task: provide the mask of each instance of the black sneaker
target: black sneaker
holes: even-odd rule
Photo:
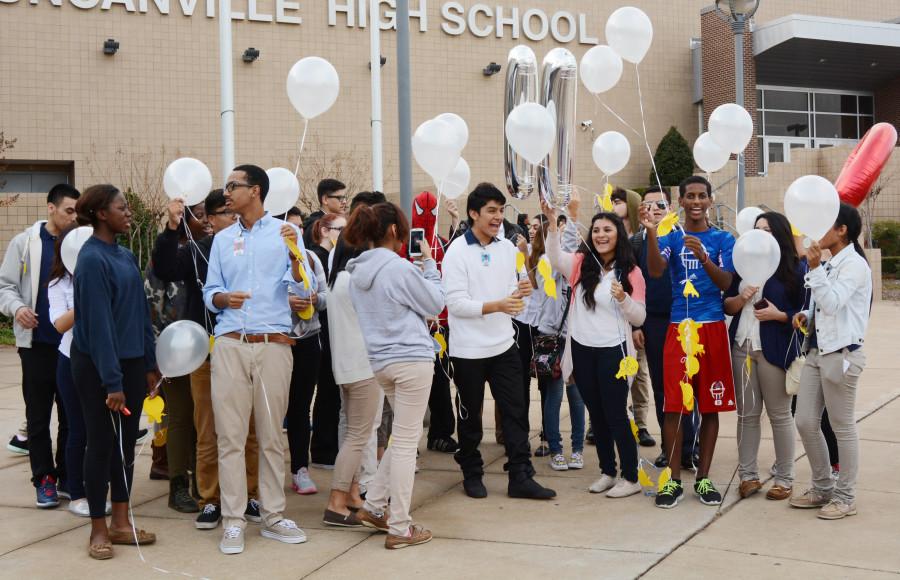
[[[259,502],[255,499],[249,499],[246,510],[244,515],[246,520],[253,523],[262,523],[262,518],[260,512],[260,506]]]
[[[429,439],[427,443],[427,449],[433,451],[445,453],[455,453],[459,447],[458,443],[451,437],[441,437],[433,439]]]
[[[595,445],[595,441],[594,434],[592,428],[592,426],[590,426],[587,431],[585,438],[585,442],[590,445]]]
[[[661,451],[654,461],[654,466],[658,468],[664,468],[668,467],[668,459],[666,453],[663,451]]]
[[[508,486],[508,495],[512,498],[529,499],[548,500],[556,497],[556,491],[544,487],[538,483],[531,477],[527,477],[522,479],[516,479],[510,478]]]
[[[722,497],[719,491],[715,487],[709,478],[703,478],[695,483],[694,488],[695,492],[698,496],[701,502],[706,505],[716,506],[722,504]]]
[[[671,479],[664,486],[662,490],[657,493],[655,500],[655,506],[664,509],[669,509],[673,508],[680,502],[683,497],[683,487],[680,481]]]
[[[484,486],[481,476],[465,478],[463,483],[464,491],[468,497],[476,499],[482,499],[487,497],[488,493],[486,487]]]
[[[219,506],[212,504],[206,504],[202,509],[195,521],[195,529],[213,529],[217,528],[221,520],[221,512]]]
[[[647,447],[652,447],[656,445],[655,439],[651,436],[649,432],[646,428],[638,429],[638,441],[640,446]]]
[[[534,452],[533,455],[536,457],[545,457],[550,455],[550,449],[546,444],[542,443]]]
[[[28,440],[26,439],[20,439],[17,435],[13,435],[11,439],[8,443],[6,447],[9,452],[19,455],[29,455]]]
[[[137,445],[141,445],[149,438],[150,434],[148,428],[142,428],[138,430],[135,442]]]

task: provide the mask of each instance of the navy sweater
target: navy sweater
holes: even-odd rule
[[[127,249],[115,244],[109,244],[92,236],[80,250],[74,280],[74,296],[75,322],[73,332],[73,347],[91,358],[107,393],[119,392],[123,390],[120,360],[126,359],[143,358],[148,371],[156,368],[153,333],[151,328],[149,307],[135,256]]]

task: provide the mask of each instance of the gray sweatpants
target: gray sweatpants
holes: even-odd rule
[[[751,346],[747,343],[741,346],[734,345],[732,351],[732,362],[737,401],[738,422],[737,427],[739,470],[741,481],[759,480],[758,455],[761,437],[761,415],[764,404],[772,428],[775,450],[775,484],[788,488],[792,488],[794,477],[794,419],[791,412],[791,396],[785,392],[785,370],[766,361],[761,350],[750,351]],[[751,362],[750,371],[747,377],[746,360],[749,351]]]
[[[867,360],[862,348],[850,353],[847,349],[821,356],[818,350],[813,349],[809,352],[801,377],[796,412],[796,423],[811,466],[813,488],[819,492],[830,493],[842,501],[850,503],[855,501],[856,484],[859,464],[858,434],[855,417],[855,406],[858,381]],[[823,409],[827,409],[829,419],[837,440],[840,459],[839,477],[836,484],[831,477],[831,469],[826,442],[821,430],[821,418]]]

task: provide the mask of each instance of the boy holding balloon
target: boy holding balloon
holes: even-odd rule
[[[679,202],[686,216],[683,228],[658,238],[658,229],[647,208],[641,207],[641,221],[647,231],[647,259],[651,277],[660,278],[669,270],[673,284],[672,314],[664,351],[665,420],[663,432],[670,471],[669,481],[663,481],[656,498],[657,507],[668,509],[676,506],[684,494],[680,476],[681,439],[680,435],[681,415],[692,412],[696,398],[702,418],[700,430],[700,459],[694,489],[701,502],[707,505],[719,505],[723,498],[708,477],[719,428],[718,413],[736,410],[728,335],[725,327],[721,293],[730,287],[733,271],[732,252],[735,241],[731,233],[711,228],[707,221],[707,212],[712,204],[712,185],[703,177],[691,176],[679,185]]]

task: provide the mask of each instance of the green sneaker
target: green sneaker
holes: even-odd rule
[[[719,491],[715,487],[709,478],[703,478],[695,483],[694,488],[695,492],[699,497],[702,504],[713,506],[722,504],[722,497]]]
[[[674,508],[683,497],[683,487],[681,482],[673,479],[666,482],[662,490],[657,493],[655,500],[655,506],[664,509],[669,509]]]

